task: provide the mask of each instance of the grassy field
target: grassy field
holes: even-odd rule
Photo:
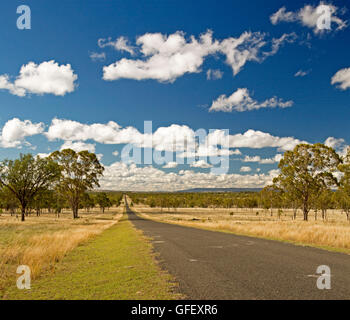
[[[176,212],[158,208],[151,208],[141,205],[137,205],[132,208],[143,217],[164,222],[171,223],[217,231],[229,232],[238,234],[291,242],[296,244],[314,246],[330,250],[344,252],[350,254],[350,224],[346,220],[346,216],[339,211],[333,210],[329,210],[327,221],[322,221],[319,216],[317,221],[314,220],[314,215],[310,213],[310,221],[306,222],[302,221],[302,213],[298,212],[297,220],[292,222],[293,210],[284,210],[279,217],[275,210],[272,216],[270,211],[259,209],[224,209],[202,208],[180,208],[175,211]]]
[[[16,270],[19,265],[28,265],[31,270],[31,278],[34,280],[40,277],[43,273],[52,271],[57,263],[68,253],[79,245],[91,239],[118,222],[122,215],[123,209],[119,208],[103,215],[98,211],[80,214],[81,219],[73,220],[70,213],[65,213],[58,219],[52,214],[44,214],[40,217],[32,216],[27,217],[27,221],[21,223],[14,215],[13,217],[7,214],[0,214],[0,297],[4,296],[4,289],[15,283],[17,277]]]
[[[129,221],[118,212],[96,215],[86,215],[75,221],[64,216],[57,221],[48,217],[30,218],[24,223],[9,221],[8,217],[1,217],[0,221],[1,257],[3,257],[1,267],[1,284],[0,293],[2,299],[175,299],[181,297],[174,293],[174,284],[170,276],[161,270],[155,261],[150,243],[144,238],[142,234],[134,229]],[[16,286],[16,267],[21,264],[28,264],[32,270],[32,282],[30,290],[19,290]]]

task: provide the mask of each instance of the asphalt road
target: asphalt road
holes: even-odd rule
[[[179,290],[189,299],[221,300],[254,299],[350,299],[350,256],[345,254],[337,253],[314,248],[297,246],[280,242],[197,229],[152,221],[141,218],[134,213],[127,207],[128,217],[137,228],[143,231],[145,235],[152,238],[154,249],[158,253],[161,266],[169,271],[176,279],[179,284]],[[328,265],[331,270],[331,290],[318,290],[316,283],[319,276],[316,272],[319,265]]]

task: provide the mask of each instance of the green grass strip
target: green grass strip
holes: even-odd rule
[[[107,230],[101,235],[85,244],[78,247],[66,256],[56,267],[54,272],[45,274],[39,279],[32,281],[31,290],[18,290],[15,284],[7,290],[4,299],[65,300],[126,300],[143,299],[147,300],[170,299],[176,299],[181,297],[174,292],[174,284],[170,275],[160,269],[155,261],[151,245],[139,231],[135,230],[130,221],[124,216],[119,223]]]

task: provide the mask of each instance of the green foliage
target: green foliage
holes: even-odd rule
[[[25,221],[25,213],[28,206],[37,194],[49,188],[54,182],[58,180],[60,173],[60,168],[55,162],[50,159],[37,157],[35,159],[30,153],[25,155],[20,155],[20,158],[15,160],[5,160],[0,163],[0,185],[12,192],[19,202],[21,206],[22,213],[21,220]]]
[[[106,192],[98,192],[96,196],[96,202],[102,210],[103,213],[105,210],[105,208],[108,208],[112,206],[112,202],[109,198]]]
[[[331,148],[321,144],[307,145],[309,144],[300,144],[295,147],[293,151],[287,151],[280,162],[279,167],[281,171],[280,175],[274,179],[274,183],[279,189],[288,194],[291,199],[300,199],[304,215],[304,220],[308,220],[308,214],[312,206],[312,199],[319,195],[323,190],[327,190],[339,184],[334,174],[341,162],[339,155]]]
[[[83,196],[86,191],[91,190],[95,187],[99,187],[99,179],[103,174],[104,168],[100,163],[95,154],[87,151],[76,152],[70,149],[63,149],[65,150],[55,152],[50,155],[50,159],[54,161],[59,165],[61,172],[60,180],[58,188],[60,193],[65,196],[65,197],[69,202],[73,211],[73,218],[78,218],[78,210]]]

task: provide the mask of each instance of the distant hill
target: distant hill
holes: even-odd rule
[[[216,193],[235,192],[259,192],[263,189],[259,188],[195,188],[186,190],[178,191],[176,192],[181,193],[199,193],[212,192]]]

